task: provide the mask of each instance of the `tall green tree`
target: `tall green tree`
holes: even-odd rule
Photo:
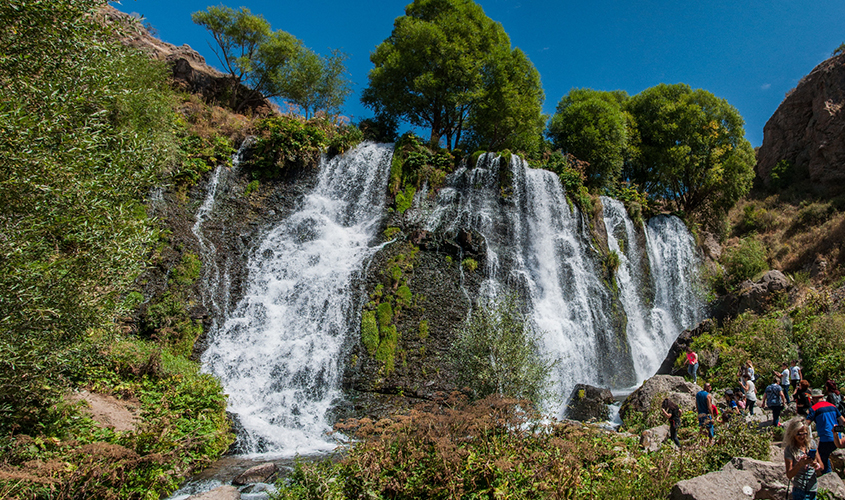
[[[508,37],[501,25],[487,17],[482,8],[471,0],[416,0],[405,8],[405,15],[395,19],[393,32],[370,56],[375,67],[369,72],[369,85],[362,94],[362,101],[379,115],[406,120],[417,126],[431,128],[431,142],[438,142],[445,136],[447,148],[460,142],[465,131],[477,124],[476,141],[502,143],[506,137],[520,136],[524,128],[533,129],[541,112],[542,96],[538,76],[532,72],[533,68],[523,53],[514,54]],[[501,111],[509,116],[530,115],[525,121],[513,119],[514,125],[500,127],[491,138],[481,126],[492,115],[493,103],[497,98],[507,106]],[[512,74],[508,74],[508,64],[516,64]],[[522,105],[512,103],[513,99],[524,100]]]
[[[588,89],[573,89],[558,102],[556,112],[549,123],[547,134],[552,141],[554,149],[560,149],[588,163],[585,173],[587,186],[591,188],[613,187],[619,179],[628,147],[629,127],[629,118],[623,108],[628,96],[624,91],[605,92]]]
[[[744,122],[737,110],[726,101],[705,90],[694,90],[685,84],[660,84],[632,97],[625,106],[637,123],[637,132],[633,139],[636,156],[626,167],[625,176],[644,187],[650,194],[668,201],[678,209],[708,216],[711,221],[726,213],[729,208],[750,189],[754,174],[753,169],[755,158],[753,149],[744,136]]]
[[[512,50],[502,46],[500,55],[492,58],[485,70],[482,95],[470,110],[467,120],[470,132],[469,142],[470,149],[485,149],[494,150],[511,149],[530,153],[539,150],[542,142],[542,132],[546,118],[540,111],[545,98],[540,79],[539,73],[524,53],[519,48]]]

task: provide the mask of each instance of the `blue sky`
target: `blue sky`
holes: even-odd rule
[[[708,90],[736,107],[745,119],[746,136],[755,147],[762,143],[764,125],[791,88],[845,40],[845,4],[842,0],[696,1],[626,1],[478,0],[488,16],[502,24],[515,47],[522,48],[540,72],[546,96],[544,112],[552,114],[558,101],[571,89],[585,87],[601,90],[621,89],[633,94],[660,83],[684,83]],[[366,86],[370,52],[391,33],[394,18],[402,15],[408,1],[370,0],[366,2],[327,0],[300,1],[258,0],[223,1],[232,8],[245,7],[267,19],[273,28],[288,31],[318,53],[327,54],[330,49],[340,49],[350,55],[347,64],[355,92],[347,101],[343,112],[354,121],[373,115],[359,103],[360,91]],[[212,40],[204,29],[191,23],[190,13],[220,4],[220,0],[123,0],[114,6],[125,12],[141,14],[156,31],[159,38],[176,45],[188,44],[205,56],[210,65],[221,67],[207,43]]]

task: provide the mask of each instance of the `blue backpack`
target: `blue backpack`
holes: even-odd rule
[[[765,388],[766,403],[769,407],[776,406],[782,406],[781,398],[780,397],[780,393],[782,390],[781,386],[777,384],[771,384]]]

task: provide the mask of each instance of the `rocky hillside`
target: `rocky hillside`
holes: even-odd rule
[[[763,143],[758,152],[757,176],[768,186],[772,181],[772,172],[781,161],[789,162],[802,178],[809,178],[822,191],[841,194],[845,173],[845,86],[845,53],[827,59],[817,66],[789,93],[765,126]]]

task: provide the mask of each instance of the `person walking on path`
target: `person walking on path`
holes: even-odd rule
[[[670,429],[670,437],[677,447],[680,448],[680,443],[677,435],[678,429],[680,426],[680,411],[679,406],[669,399],[667,398],[663,401],[661,410],[665,418],[668,418]]]
[[[785,402],[787,405],[790,402],[789,397],[789,390],[790,384],[789,379],[790,375],[790,371],[786,362],[781,364],[781,371],[774,370],[773,372],[777,378],[779,376],[779,383],[786,397]]]
[[[819,453],[815,453],[816,446],[811,437],[811,432],[809,427],[802,418],[796,417],[787,423],[784,433],[784,459],[787,479],[792,480],[792,500],[812,500],[816,497],[818,473],[823,467]]]
[[[693,383],[697,383],[697,372],[699,367],[699,363],[697,354],[693,351],[691,346],[686,347],[686,358],[685,362],[688,366],[688,372],[693,379]]]
[[[747,374],[743,377],[742,388],[745,392],[746,403],[746,407],[748,410],[750,415],[753,416],[754,414],[754,410],[757,404],[756,387],[754,383],[750,378],[751,377]]]
[[[715,433],[713,422],[715,417],[713,401],[710,392],[712,388],[710,383],[706,383],[703,390],[699,391],[696,395],[696,406],[698,417],[700,427],[703,433],[707,435],[709,439],[709,444],[713,444]]]
[[[806,417],[807,423],[814,422],[818,439],[818,449],[824,469],[821,474],[825,474],[831,471],[831,465],[829,459],[830,454],[836,449],[834,437],[834,426],[841,424],[845,424],[845,420],[836,407],[823,399],[822,391],[818,389],[813,389],[812,394],[812,406]]]
[[[772,411],[773,417],[772,426],[780,426],[779,418],[785,404],[785,397],[783,389],[779,383],[779,377],[777,376],[773,379],[773,383],[766,387],[763,403],[764,410],[768,406]]]
[[[801,369],[798,365],[798,361],[793,359],[790,369],[790,383],[792,391],[793,392],[797,391],[801,380],[803,379],[803,374]]]

